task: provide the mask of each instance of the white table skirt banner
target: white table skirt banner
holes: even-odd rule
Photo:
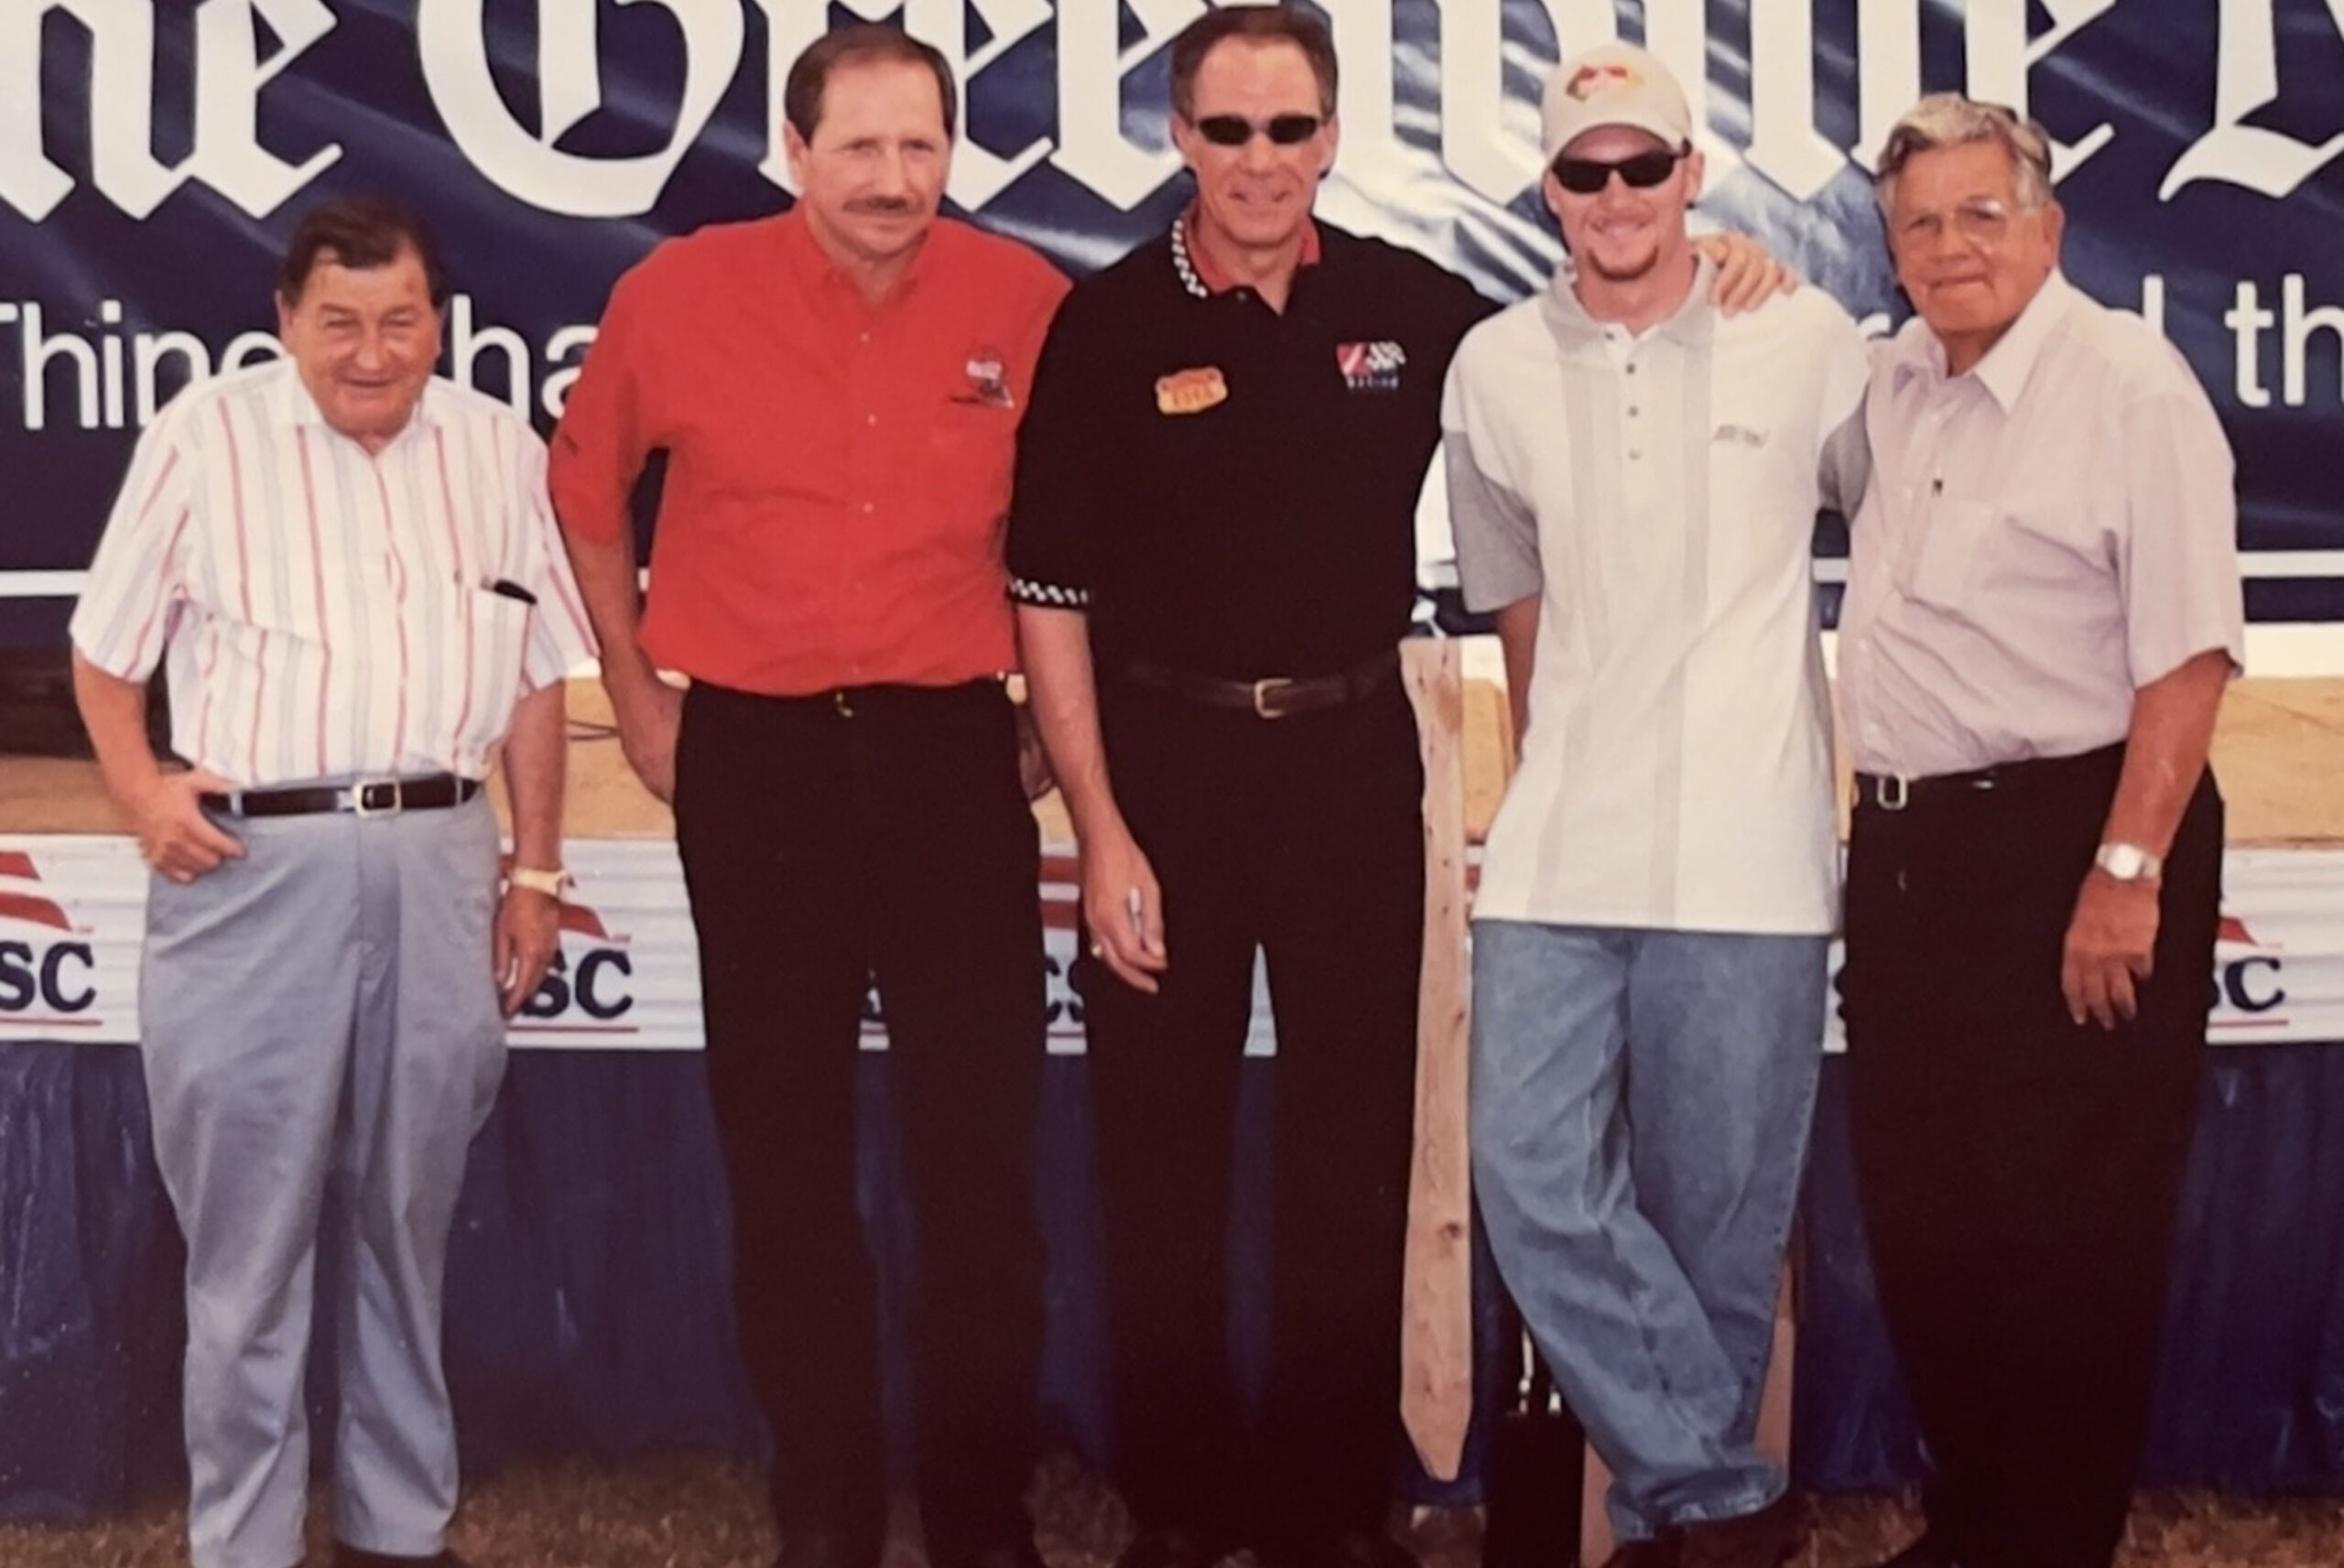
[[[696,1049],[702,1044],[694,933],[672,842],[573,839],[566,852],[577,883],[563,909],[560,955],[552,972],[510,1028],[514,1047]],[[148,874],[131,839],[111,836],[0,836],[0,1039],[125,1044],[138,1040],[138,960]],[[2344,849],[2234,849],[2226,858],[2224,917],[2215,968],[2210,1039],[2218,1044],[2344,1041]],[[1062,1055],[1082,1051],[1081,1003],[1068,983],[1079,897],[1072,846],[1046,845],[1039,887],[1049,991],[1049,1050]],[[1269,1054],[1274,1042],[1265,985],[1258,960],[1248,1054]],[[866,1002],[863,1045],[883,1049],[885,1030],[876,992]],[[1824,1048],[1842,1046],[1835,1015]],[[254,954],[256,984],[269,956]]]

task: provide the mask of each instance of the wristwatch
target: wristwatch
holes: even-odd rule
[[[2162,859],[2137,845],[2122,842],[2107,842],[2099,846],[2094,860],[2095,866],[2114,880],[2126,882],[2156,881],[2162,869]]]
[[[561,868],[541,869],[515,866],[506,873],[510,885],[539,892],[559,901],[564,890],[573,879]]]

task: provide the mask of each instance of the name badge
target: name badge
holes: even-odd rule
[[[1217,366],[1181,370],[1159,378],[1156,384],[1156,401],[1159,411],[1166,416],[1191,415],[1205,411],[1227,400],[1230,392],[1223,373]]]

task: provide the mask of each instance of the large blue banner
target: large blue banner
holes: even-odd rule
[[[137,427],[187,379],[275,351],[269,277],[297,213],[329,193],[388,193],[423,210],[440,228],[456,276],[445,372],[507,396],[546,426],[558,415],[613,279],[663,235],[786,204],[777,108],[787,61],[823,28],[854,16],[897,17],[957,63],[967,101],[950,196],[962,211],[1084,271],[1167,224],[1187,190],[1165,129],[1168,40],[1203,5],[1193,0],[10,0],[0,11],[0,643],[54,645]],[[1866,168],[1888,125],[1924,91],[1955,87],[2034,113],[2055,135],[2071,276],[2095,296],[2146,313],[2186,351],[2218,404],[2237,450],[2252,618],[2344,621],[2344,504],[2333,478],[2344,426],[2344,0],[1327,0],[1343,62],[1340,160],[1321,200],[1329,221],[1411,243],[1510,299],[1546,274],[1558,246],[1537,200],[1536,88],[1557,55],[1622,36],[1654,48],[1696,92],[1708,133],[1710,218],[1757,233],[1861,316],[1901,317],[1871,200]]]

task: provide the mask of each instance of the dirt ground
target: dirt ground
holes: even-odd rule
[[[671,1454],[607,1468],[577,1463],[512,1470],[471,1487],[450,1541],[476,1568],[763,1568],[774,1550],[760,1477],[738,1461]],[[2198,1493],[2145,1496],[2136,1505],[2117,1568],[2334,1568],[2344,1562],[2344,1498],[2238,1500]],[[180,1509],[159,1499],[125,1518],[82,1528],[0,1526],[0,1564],[7,1568],[177,1568],[187,1562]],[[1067,1460],[1045,1467],[1033,1496],[1039,1545],[1050,1568],[1106,1568],[1129,1529],[1122,1507],[1100,1481]],[[1909,1502],[1889,1498],[1842,1498],[1815,1505],[1813,1532],[1791,1568],[1861,1568],[1902,1545],[1917,1528]],[[1428,1568],[1479,1568],[1478,1533],[1465,1515],[1425,1520],[1415,1541]],[[326,1563],[329,1539],[323,1511],[312,1509],[312,1562]],[[916,1548],[899,1541],[887,1568],[925,1568]]]

